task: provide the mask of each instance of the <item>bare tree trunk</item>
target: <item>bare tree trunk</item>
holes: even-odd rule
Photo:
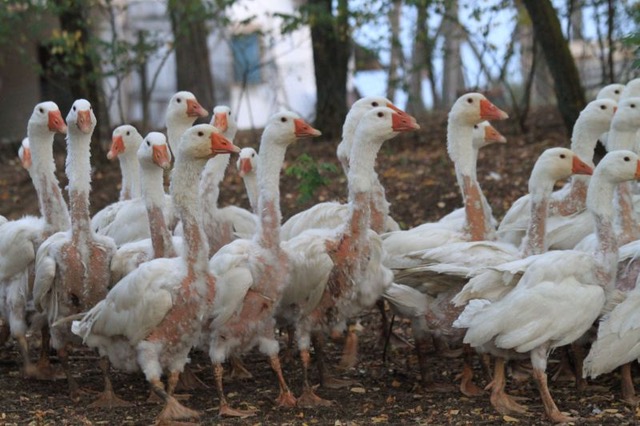
[[[427,16],[426,5],[417,4],[417,14],[415,32],[411,55],[411,67],[409,71],[408,89],[408,98],[406,110],[409,114],[415,115],[419,115],[425,111],[425,106],[421,95],[422,89],[423,67],[423,59],[426,55],[424,40],[427,36]]]
[[[73,55],[81,55],[81,60],[78,66],[67,70],[67,84],[72,95],[75,99],[84,98],[90,101],[97,120],[97,124],[91,146],[94,162],[106,162],[106,157],[100,141],[108,137],[110,124],[100,86],[100,70],[96,58],[91,54],[96,52],[89,45],[90,31],[89,27],[90,3],[79,0],[54,0],[59,12],[58,16],[61,30],[70,34],[79,34],[74,50]]]
[[[570,133],[579,114],[586,104],[585,96],[581,84],[579,74],[567,42],[562,33],[559,20],[553,6],[549,0],[522,0],[530,16],[536,37],[542,48],[548,66],[554,81],[555,90],[559,109],[565,123],[566,129]]]
[[[400,17],[402,6],[402,0],[393,0],[389,12],[389,20],[391,32],[390,55],[387,84],[386,97],[393,102],[394,100],[395,92],[398,86],[398,68],[402,58],[402,47],[399,35],[400,27]]]
[[[613,35],[615,22],[615,5],[613,0],[607,0],[607,26],[608,58],[608,83],[612,83],[616,80],[615,74],[614,59],[615,47],[615,43]]]
[[[443,91],[442,97],[443,105],[447,109],[451,107],[465,86],[464,77],[462,70],[461,45],[463,39],[463,35],[458,22],[458,0],[445,0],[445,13],[443,19],[444,52]]]
[[[317,96],[315,125],[322,131],[324,136],[330,139],[340,136],[343,122],[347,112],[347,94],[346,87],[348,63],[352,45],[348,20],[348,0],[338,0],[337,14],[334,18],[332,11],[332,0],[310,0],[308,4],[310,15],[311,29]]]
[[[177,90],[186,90],[194,93],[201,105],[210,112],[214,106],[215,92],[209,58],[207,43],[208,30],[206,26],[207,13],[201,0],[169,0],[167,5],[175,41],[176,68]]]

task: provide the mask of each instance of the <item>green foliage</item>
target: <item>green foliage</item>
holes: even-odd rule
[[[318,164],[309,154],[303,154],[298,157],[294,163],[285,169],[286,176],[293,176],[299,180],[299,194],[297,202],[302,204],[312,199],[315,192],[319,187],[327,185],[332,180],[327,176],[322,173],[329,173],[334,174],[338,172],[338,168],[333,164],[324,162]]]

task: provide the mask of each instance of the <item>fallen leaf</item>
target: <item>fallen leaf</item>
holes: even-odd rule
[[[356,393],[362,394],[366,393],[366,392],[365,388],[359,387],[354,387],[350,389],[351,392]]]
[[[505,415],[501,418],[506,422],[518,423],[521,422],[517,419],[513,417],[506,415]]]

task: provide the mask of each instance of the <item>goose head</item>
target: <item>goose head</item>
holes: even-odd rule
[[[474,126],[473,133],[473,137],[472,141],[474,149],[478,150],[479,149],[495,143],[506,143],[507,141],[505,137],[487,121],[482,121]]]
[[[25,137],[22,141],[18,152],[18,156],[21,162],[22,167],[27,170],[31,169],[32,161],[31,150],[30,148],[29,139]]]
[[[257,169],[258,165],[258,155],[254,148],[246,147],[241,149],[238,160],[236,165],[240,176],[243,177],[251,173],[255,173]]]
[[[596,96],[596,99],[610,99],[619,102],[620,98],[625,86],[623,84],[616,83],[610,84],[600,89]]]
[[[310,125],[301,118],[297,114],[290,111],[285,111],[274,114],[270,117],[264,130],[263,137],[274,143],[286,146],[290,145],[298,139],[308,137],[313,137],[320,136],[321,132]]]
[[[636,78],[629,81],[624,87],[620,95],[620,99],[624,99],[636,97],[640,97],[640,78]]]
[[[186,157],[194,159],[206,160],[220,154],[225,154],[238,153],[240,149],[227,139],[223,135],[216,127],[208,124],[201,124],[192,127],[187,130],[182,137],[178,152],[178,156]]]
[[[473,125],[485,120],[503,120],[508,118],[508,114],[498,108],[483,95],[479,93],[472,92],[463,95],[456,100],[449,113],[449,122],[461,122]]]
[[[167,107],[166,119],[167,123],[177,121],[185,121],[190,124],[200,117],[207,117],[208,113],[199,103],[193,93],[186,91],[179,91],[172,96]]]
[[[593,171],[592,167],[582,160],[577,154],[566,148],[560,147],[546,149],[539,157],[533,168],[529,182],[529,192],[535,192],[535,186],[542,180],[549,181],[551,186],[557,181],[566,179],[574,174],[592,175]]]
[[[122,125],[113,130],[112,136],[112,143],[109,151],[107,154],[107,158],[111,160],[123,153],[136,153],[142,142],[142,137],[135,127],[131,125]]]
[[[77,99],[73,104],[66,118],[67,125],[69,129],[69,132],[74,132],[78,131],[86,135],[90,135],[93,131],[97,122],[91,106],[90,102],[85,99]]]
[[[67,132],[67,127],[58,107],[54,102],[48,101],[39,103],[35,106],[32,114],[29,120],[28,125],[30,131],[39,133],[46,132],[58,132],[64,134]]]
[[[210,124],[216,127],[230,140],[234,139],[238,129],[237,124],[233,115],[230,107],[222,105],[214,107],[212,120]]]
[[[631,151],[625,150],[617,150],[612,152],[607,153],[599,163],[594,172],[594,177],[603,178],[612,183],[616,184],[631,180],[635,180],[640,179],[640,160],[638,156]],[[590,184],[590,192],[592,186]]]
[[[611,128],[619,131],[628,132],[634,132],[638,127],[638,123],[640,123],[640,98],[636,97],[628,98],[622,100],[618,103],[616,112],[611,123]]]
[[[417,123],[414,118],[404,113],[400,114],[395,110],[388,107],[376,107],[363,115],[358,125],[356,135],[363,136],[370,135],[378,140],[387,140],[395,136],[401,132],[407,132],[419,129],[420,127]]]
[[[589,126],[594,126],[596,134],[600,134],[608,129],[617,110],[617,102],[608,98],[603,98],[601,99],[597,99],[588,103],[586,107],[580,113],[578,120],[588,120]]]
[[[166,137],[163,133],[157,132],[150,132],[144,139],[137,151],[137,156],[139,161],[142,166],[146,166],[155,165],[164,169],[169,169],[171,162],[171,156]]]

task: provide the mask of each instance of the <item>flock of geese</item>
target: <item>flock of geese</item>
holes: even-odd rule
[[[91,185],[90,143],[96,120],[88,100],[75,100],[65,120],[54,101],[35,105],[19,154],[37,192],[41,216],[8,221],[0,216],[0,316],[18,345],[26,378],[46,379],[54,376],[48,348],[55,348],[74,402],[82,393],[69,365],[69,351],[82,344],[98,350],[105,389],[91,406],[108,407],[130,404],[117,397],[110,380],[110,368],[145,374],[153,397],[165,403],[158,421],[193,419],[200,415],[177,400],[176,387],[198,387],[199,381],[188,365],[191,350],[209,353],[222,416],[250,416],[256,412],[230,407],[223,389],[223,363],[229,361],[235,373],[248,375],[240,356],[255,347],[266,356],[278,382],[277,406],[325,406],[331,403],[317,395],[308,377],[312,345],[325,387],[343,384],[324,370],[322,338],[327,334],[346,333],[342,366],[354,366],[357,358],[356,318],[377,304],[411,320],[424,390],[448,390],[452,385],[436,381],[426,353],[433,340],[442,348],[462,346],[464,357],[460,391],[471,397],[483,392],[474,383],[471,362],[476,353],[493,362],[490,402],[500,414],[518,415],[528,409],[506,392],[505,364],[529,358],[547,417],[554,422],[572,421],[555,404],[548,387],[546,370],[549,352],[558,347],[570,347],[578,386],[586,386],[585,379],[622,367],[622,398],[637,403],[629,364],[640,357],[640,290],[636,286],[640,263],[640,231],[634,205],[640,201],[633,179],[639,179],[640,78],[625,84],[607,85],[581,113],[572,132],[571,148],[549,148],[538,157],[529,180],[529,194],[517,200],[498,225],[477,181],[476,164],[481,147],[506,140],[488,121],[505,119],[509,116],[479,93],[466,93],[455,102],[448,116],[447,145],[465,206],[436,221],[402,231],[390,215],[390,205],[375,170],[376,156],[383,143],[401,133],[419,130],[416,120],[383,97],[365,97],[354,103],[347,116],[337,154],[348,180],[348,203],[324,202],[297,214],[281,225],[279,179],[287,148],[297,140],[322,134],[291,111],[272,115],[262,134],[259,151],[233,145],[237,127],[230,108],[217,106],[210,124],[192,125],[197,118],[209,116],[191,93],[182,91],[170,98],[166,115],[166,133],[152,132],[144,137],[130,124],[114,129],[108,159],[119,159],[123,185],[118,200],[91,217],[88,210]],[[232,155],[238,153],[237,170],[244,180],[252,211],[235,206],[219,206],[219,189]],[[296,397],[289,389],[279,358],[278,330],[287,330],[290,345],[297,345],[303,367],[302,394]],[[52,148],[55,133],[67,133],[68,208],[56,178]],[[42,350],[37,363],[29,359],[28,329],[41,330]],[[609,153],[594,167],[593,154],[598,139],[605,144]],[[172,167],[169,195],[165,193],[163,174]],[[571,181],[555,192],[557,181]]]

